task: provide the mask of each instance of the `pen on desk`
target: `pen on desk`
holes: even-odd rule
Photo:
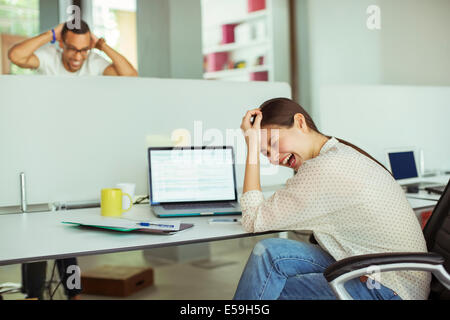
[[[140,222],[142,223],[137,223],[137,225],[145,227],[155,226],[162,227],[173,228],[176,226],[172,225],[158,224],[150,223]]]
[[[241,221],[240,219],[232,218],[214,218],[209,220],[210,223],[240,223]]]

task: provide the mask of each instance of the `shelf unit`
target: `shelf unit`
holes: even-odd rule
[[[269,13],[268,9],[265,9],[257,11],[247,13],[239,18],[225,19],[227,20],[222,21],[217,25],[230,24],[238,24],[251,21],[262,18],[266,18]]]
[[[212,72],[208,72],[204,73],[204,79],[210,79],[208,80],[218,79],[222,79],[245,76],[251,73],[270,71],[272,67],[263,65],[261,66],[256,66],[244,68],[228,69],[220,71]]]
[[[247,0],[202,0],[202,17],[203,53],[205,61],[204,79],[234,81],[250,81],[252,73],[267,72],[268,81],[280,81],[290,83],[290,58],[289,25],[288,0],[266,0],[266,9],[247,13]],[[222,25],[237,25],[236,29],[246,24],[248,28],[260,27],[259,33],[253,29],[250,35],[243,37],[243,41],[228,43],[222,43]],[[221,66],[216,66],[219,70],[207,64],[214,60],[210,56],[216,53],[226,53],[228,61]],[[231,67],[236,66],[240,61],[244,67],[231,69]],[[235,31],[235,40],[240,40],[237,33]],[[260,57],[264,57],[262,62]]]
[[[270,42],[266,39],[262,40],[255,40],[245,43],[231,43],[218,45],[209,48],[203,49],[203,54],[207,54],[217,52],[226,52],[243,49],[247,48],[263,46],[268,46]]]

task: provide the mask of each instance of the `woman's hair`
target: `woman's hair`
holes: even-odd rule
[[[318,133],[323,134],[318,129],[309,114],[297,103],[290,99],[284,98],[274,98],[276,99],[269,100],[262,104],[260,108],[263,116],[261,124],[261,127],[272,125],[283,127],[290,128],[294,125],[294,116],[297,114],[301,114],[304,116],[307,126]],[[352,144],[344,140],[336,138],[339,142],[351,147],[377,163],[389,172],[386,167],[363,150]],[[326,137],[331,138],[331,137],[325,135]]]

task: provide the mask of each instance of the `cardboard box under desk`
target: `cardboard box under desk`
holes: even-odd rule
[[[106,296],[125,297],[129,296],[134,293],[139,291],[144,288],[151,286],[154,282],[154,273],[152,268],[146,267],[110,266],[106,265],[86,272],[81,272],[81,276],[82,294],[102,295]]]

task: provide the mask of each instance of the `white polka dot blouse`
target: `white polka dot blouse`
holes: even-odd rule
[[[351,147],[341,143],[335,138],[331,138],[322,148],[319,156],[304,162],[295,176],[287,181],[286,186],[276,192],[273,196],[265,200],[261,191],[248,191],[241,197],[242,223],[247,232],[262,232],[272,230],[286,231],[291,230],[311,231],[320,246],[337,260],[358,255],[389,252],[426,252],[427,248],[419,222],[407,200],[402,189],[389,173],[380,165]],[[426,272],[408,271],[385,272],[377,276],[378,281],[393,290],[403,299],[427,299],[432,275]]]

